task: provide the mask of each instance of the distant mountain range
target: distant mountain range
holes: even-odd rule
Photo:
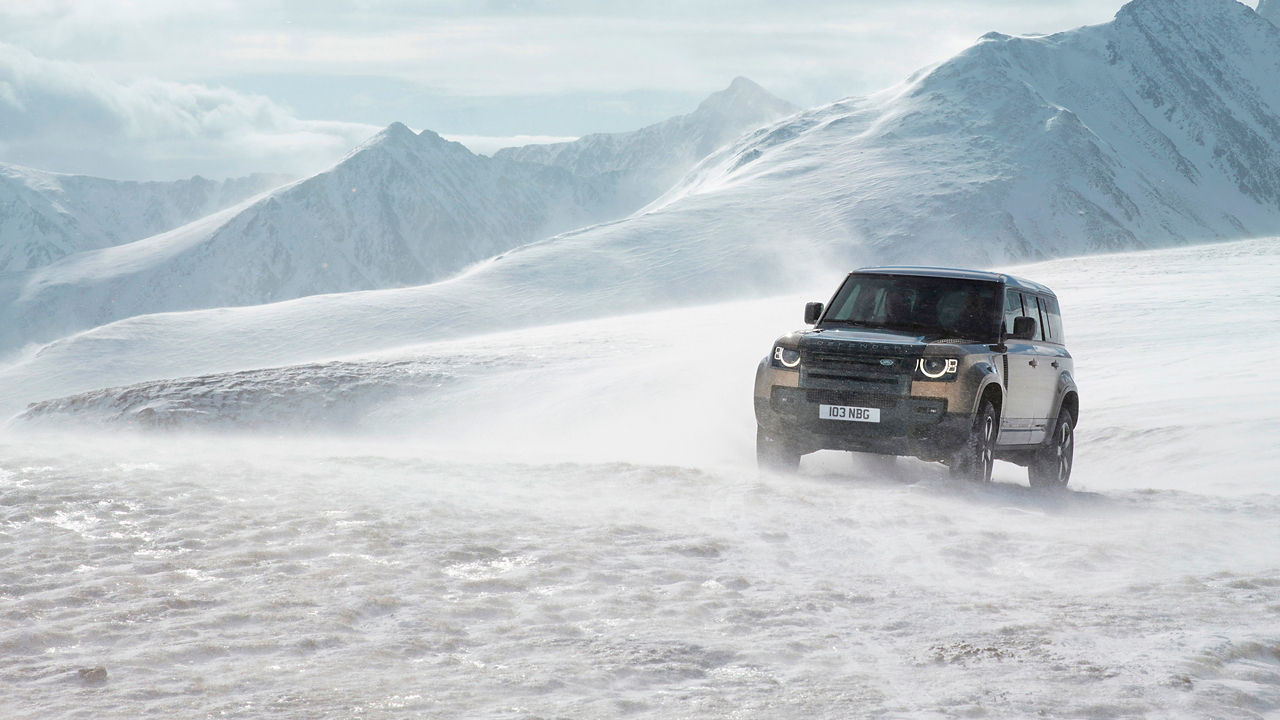
[[[520,150],[492,158],[480,156],[427,130],[417,135],[400,123],[392,124],[326,172],[278,189],[249,205],[127,244],[110,243],[106,237],[83,242],[88,250],[0,281],[0,299],[10,320],[0,327],[0,347],[47,339],[135,314],[272,302],[316,294],[430,283],[525,243],[568,230],[622,217],[653,199],[700,158],[699,151],[795,109],[748,81],[739,78],[726,90],[712,96],[693,113],[631,133],[607,136],[612,146],[629,152],[609,160],[610,171],[581,174],[556,162],[540,163],[512,159]],[[31,211],[17,203],[5,216],[19,217]],[[77,227],[74,214],[65,224],[69,232]]]
[[[48,172],[0,163],[0,272],[20,271],[42,266],[74,253],[126,243],[176,228],[287,182],[291,178],[281,175],[260,174],[217,182],[200,177],[171,182],[130,182]]]

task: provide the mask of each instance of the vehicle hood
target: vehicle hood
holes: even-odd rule
[[[831,350],[861,351],[903,355],[923,353],[927,347],[934,352],[946,348],[974,344],[970,341],[925,335],[909,332],[878,329],[873,330],[852,328],[822,328],[795,334],[793,338],[800,349]]]

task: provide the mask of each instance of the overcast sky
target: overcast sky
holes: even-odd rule
[[[1110,20],[1123,3],[1118,0],[973,0],[840,1],[712,0],[701,1],[369,0],[354,2],[204,0],[198,4],[164,0],[0,0],[0,162],[127,179],[169,179],[197,174],[220,177],[263,171],[301,174],[317,171],[393,120],[448,136],[468,136],[474,148],[488,149],[513,136],[566,137],[634,129],[693,109],[701,99],[743,74],[794,104],[810,106],[878,90],[963,49],[990,29],[1013,34],[1059,31]]]

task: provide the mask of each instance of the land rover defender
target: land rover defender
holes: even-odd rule
[[[949,464],[952,475],[980,482],[989,481],[996,458],[1027,467],[1032,487],[1065,487],[1070,478],[1079,405],[1072,358],[1066,347],[1058,301],[1053,292],[1043,285],[1002,273],[923,267],[871,267],[851,272],[828,303],[808,303],[804,322],[814,327],[779,337],[757,369],[754,392],[758,463],[768,470],[795,470],[802,454],[829,449],[914,457]]]

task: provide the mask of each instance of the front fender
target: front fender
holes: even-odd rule
[[[976,419],[982,399],[993,392],[998,414],[1002,411],[1004,396],[1001,373],[993,363],[984,360],[976,363],[972,367],[970,373],[971,379],[969,387],[974,388],[971,398],[970,417]]]

